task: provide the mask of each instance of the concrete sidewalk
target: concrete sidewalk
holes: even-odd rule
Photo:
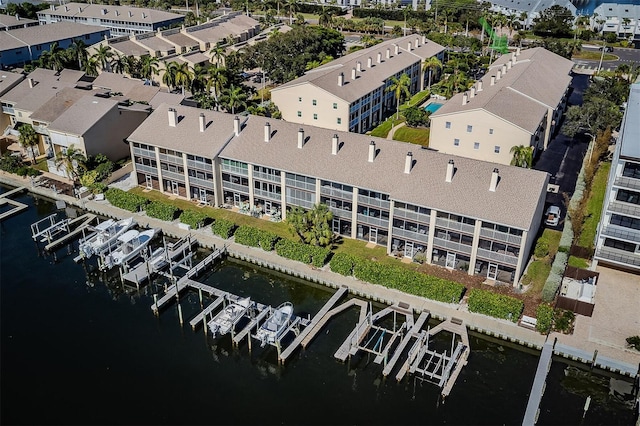
[[[278,256],[275,251],[266,252],[261,249],[236,244],[232,239],[224,240],[212,234],[211,227],[188,231],[178,227],[178,221],[166,222],[147,216],[143,213],[132,213],[112,206],[107,201],[79,200],[75,198],[54,193],[48,188],[29,188],[29,180],[21,180],[2,172],[0,176],[0,182],[13,186],[26,186],[33,192],[46,197],[63,200],[69,204],[100,215],[118,219],[132,216],[140,226],[158,228],[166,235],[179,238],[192,233],[203,247],[211,248],[226,245],[231,256],[311,281],[319,283],[335,288],[342,286],[348,287],[350,293],[386,304],[408,303],[415,312],[429,311],[433,317],[443,320],[454,317],[462,320],[469,329],[540,350],[546,341],[546,337],[533,330],[519,326],[512,322],[469,312],[465,303],[451,304],[438,302],[358,280],[353,277],[346,277],[330,271],[328,264],[320,269]],[[585,355],[578,358],[585,362],[590,362],[595,351],[620,362],[620,372],[624,374],[635,375],[640,361],[640,355],[618,347],[612,347],[593,340],[584,341],[581,322],[577,321],[575,336],[557,336],[563,344],[577,346]],[[617,311],[613,309],[611,314],[615,316]],[[606,364],[602,367],[609,368]]]

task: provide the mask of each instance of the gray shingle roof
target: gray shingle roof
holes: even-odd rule
[[[444,50],[442,46],[428,39],[424,44],[422,36],[410,35],[389,40],[372,47],[351,53],[312,70],[299,78],[273,89],[275,91],[307,83],[312,84],[348,102],[352,102],[381,86],[386,79],[409,66],[417,61],[434,56]],[[357,67],[357,62],[360,62],[362,71],[357,73],[357,79],[351,80],[352,69]],[[411,51],[407,50],[409,42],[414,43],[418,39],[419,47],[413,47]],[[344,83],[342,87],[338,85],[338,77],[340,73],[344,74]],[[399,55],[395,54],[395,44],[399,45]],[[368,58],[372,58],[372,67],[368,68]],[[382,61],[377,63],[378,53],[381,54]],[[390,58],[386,59],[387,49],[390,49]]]
[[[1,96],[13,87],[25,77],[21,74],[15,73],[7,71],[0,71],[0,96]]]
[[[133,41],[126,39],[128,40],[109,41],[109,46],[115,50],[126,56],[134,56],[138,57],[146,55],[150,53],[148,48],[142,46]]]
[[[491,78],[511,59],[512,55],[504,55],[494,62],[487,73],[482,79],[482,91],[476,93],[473,98],[469,97],[467,104],[463,105],[463,92],[455,95],[434,113],[431,117],[439,117],[457,113],[481,109],[497,116],[533,134],[536,130],[543,116],[547,113],[547,109],[557,107],[571,81],[570,73],[573,66],[573,62],[540,47],[522,51],[516,58],[516,62],[492,87]]]
[[[640,77],[631,87],[624,120],[620,131],[621,133],[621,157],[637,159],[636,161],[640,160]]]
[[[92,127],[108,112],[113,108],[117,108],[118,101],[91,96],[86,96],[77,101],[49,125],[49,130],[81,136],[83,135]],[[117,123],[112,124],[117,125]]]
[[[105,32],[108,34],[109,29],[70,22],[57,22],[52,24],[32,26],[27,28],[19,28],[0,32],[0,51],[31,45],[31,46],[69,39],[91,34]]]
[[[38,15],[59,15],[67,17],[92,18],[115,20],[131,23],[145,23],[149,24],[162,22],[183,17],[182,15],[154,9],[133,7],[134,6],[119,6],[98,4],[72,3],[74,2],[59,6],[55,6],[54,10],[48,9],[38,12]],[[129,16],[130,12],[132,16]]]
[[[85,90],[68,87],[61,90],[53,97],[47,101],[40,107],[32,113],[31,118],[35,121],[47,123],[51,123],[55,120],[65,111],[73,105],[77,101],[83,97],[88,96],[93,96],[92,92]]]
[[[11,15],[0,13],[0,29],[4,28],[11,27],[18,25],[24,25],[36,23],[39,21],[21,17],[18,20],[18,17]]]
[[[38,68],[27,76],[27,78],[11,90],[0,97],[1,100],[14,104],[14,108],[33,112],[58,93],[65,88],[74,87],[84,74],[83,72],[79,71],[64,69],[59,74],[54,71]],[[34,87],[29,87],[29,78],[35,82]]]

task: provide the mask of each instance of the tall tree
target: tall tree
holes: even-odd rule
[[[221,45],[217,45],[209,51],[212,56],[212,59],[217,67],[221,67],[224,66],[224,62],[226,54],[226,48]]]
[[[96,58],[90,57],[85,61],[82,71],[89,76],[95,77],[98,76],[98,62]]]
[[[185,93],[185,88],[190,87],[193,79],[193,74],[187,62],[185,62],[178,64],[178,65],[175,71],[175,80],[176,86],[181,87],[183,97]]]
[[[299,207],[292,208],[287,214],[287,223],[293,228],[293,232],[304,242],[316,246],[327,246],[333,241],[333,233],[331,230],[331,222],[333,218],[333,214],[325,204],[315,204],[312,210],[306,211]]]
[[[76,148],[74,144],[71,144],[70,146],[60,151],[56,156],[55,164],[57,170],[63,170],[69,179],[76,181],[80,175],[80,170],[84,170],[85,164],[87,160],[85,156],[81,150]]]
[[[224,90],[223,94],[221,97],[220,102],[226,106],[227,112],[230,108],[232,114],[236,114],[235,113],[236,108],[246,107],[246,103],[247,95],[244,91],[243,87],[239,86],[232,85]]]
[[[555,5],[543,10],[538,14],[540,15],[533,20],[533,30],[535,34],[546,37],[563,38],[570,36],[573,22],[573,15],[570,10],[565,7],[557,5]]]
[[[298,10],[299,0],[288,0],[286,1],[289,11],[290,26],[294,25],[293,24],[293,19],[294,13]]]
[[[207,92],[212,92],[216,105],[218,105],[220,96],[224,87],[225,87],[228,81],[226,73],[224,68],[213,67],[209,71],[209,77],[207,83]]]
[[[78,70],[83,70],[83,64],[88,60],[87,46],[82,39],[74,39],[71,45],[66,51],[67,56],[70,61],[77,61],[78,65]]]
[[[97,49],[93,56],[99,62],[100,66],[103,71],[110,71],[110,61],[112,57],[113,59],[114,54],[110,46],[105,44],[101,44]]]
[[[39,144],[39,135],[35,131],[31,124],[23,124],[19,129],[20,134],[19,139],[20,144],[26,149],[27,148],[31,151],[32,163],[35,164],[36,160],[36,156],[34,147]]]
[[[162,77],[162,81],[168,88],[172,89],[177,87],[176,80],[176,72],[179,65],[176,61],[172,61],[168,63],[166,61],[164,62],[165,68],[164,73]]]
[[[333,19],[333,10],[327,8],[323,5],[319,15],[318,22],[320,26],[326,27],[330,27]]]
[[[149,55],[145,55],[140,58],[140,71],[142,78],[149,80],[153,83],[153,76],[159,74],[158,65],[158,59]]]
[[[57,42],[55,42],[50,45],[49,52],[49,64],[48,68],[53,70],[60,71],[64,68],[66,52],[59,46]]]
[[[118,53],[116,53],[113,58],[110,64],[110,66],[111,70],[115,73],[122,74],[126,72],[124,71],[128,71],[127,68],[128,68],[127,63],[127,59],[125,55],[121,55]]]
[[[386,91],[395,93],[394,94],[397,102],[396,121],[399,117],[399,111],[401,100],[403,96],[410,97],[410,93],[409,89],[411,82],[410,77],[404,72],[399,78],[393,77],[391,79],[391,84],[387,87]]]
[[[518,167],[527,168],[531,168],[533,161],[533,147],[529,146],[520,145],[518,146],[513,146],[510,151],[513,156],[510,164]]]
[[[438,69],[442,69],[443,66],[441,61],[437,57],[433,56],[426,60],[423,64],[422,71],[424,73],[428,71],[429,75],[428,86],[429,90],[431,88],[432,78],[432,74],[434,70]],[[425,81],[423,77],[421,81]]]

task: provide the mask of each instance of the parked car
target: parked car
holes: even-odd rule
[[[545,224],[551,226],[557,226],[559,222],[561,212],[559,207],[554,205],[551,206],[547,208],[545,215]]]
[[[614,51],[613,47],[607,46],[606,47],[602,46],[597,50],[603,50],[603,47],[605,52],[612,52]]]

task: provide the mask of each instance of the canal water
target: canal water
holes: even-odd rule
[[[121,286],[118,276],[98,273],[93,265],[74,264],[72,246],[59,249],[54,256],[43,253],[30,238],[30,224],[56,211],[54,203],[25,194],[15,198],[32,206],[26,211],[0,223],[1,424],[455,424],[521,424],[538,360],[538,352],[476,334],[470,334],[471,355],[449,397],[443,403],[436,386],[407,377],[398,384],[394,377],[382,378],[382,366],[373,363],[373,357],[357,356],[343,364],[332,357],[357,321],[358,313],[354,307],[332,320],[306,349],[296,351],[283,367],[277,364],[275,347],[261,348],[254,342],[251,352],[245,341],[236,349],[227,336],[213,340],[200,328],[193,332],[187,323],[180,327],[175,303],[155,317],[149,307],[162,282],[138,290]],[[631,380],[556,360],[552,366],[540,414],[540,424],[633,424]],[[332,296],[332,290],[243,263],[227,260],[198,280],[269,305],[291,300],[298,315],[314,314]],[[198,294],[188,294],[180,300],[186,322],[200,310]],[[585,419],[582,410],[587,396],[593,397]]]

